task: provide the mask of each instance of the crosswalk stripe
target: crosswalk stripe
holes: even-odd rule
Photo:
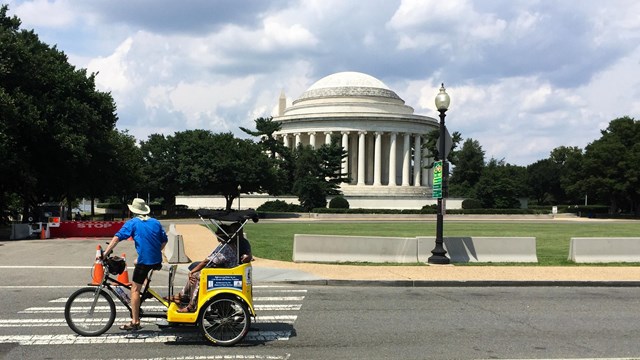
[[[60,345],[83,344],[102,344],[125,343],[149,343],[172,342],[203,342],[202,336],[198,331],[184,332],[168,335],[165,334],[161,335],[154,331],[149,332],[143,331],[129,333],[107,334],[97,337],[85,337],[77,335],[0,335],[0,343],[17,343],[21,345]],[[287,340],[290,338],[292,331],[249,331],[245,339],[249,341],[268,341]]]
[[[253,308],[257,311],[296,311],[301,309],[302,304],[255,304]],[[30,314],[53,313],[64,313],[64,307],[32,307],[17,312],[20,314]],[[163,306],[155,306],[147,307],[143,306],[143,310],[152,312],[157,311],[163,311],[167,308]],[[110,311],[109,306],[96,306],[93,311],[95,312],[101,313]],[[90,308],[88,307],[75,307],[73,312],[78,312],[87,310]],[[127,312],[126,308],[117,306],[115,311]]]
[[[44,327],[67,326],[66,319],[0,319],[0,328],[5,327]],[[297,315],[276,315],[272,316],[264,315],[260,315],[256,317],[255,323],[260,323],[264,324],[273,323],[280,323],[293,324],[297,318]],[[127,317],[120,318],[116,318],[115,323],[127,322],[131,319]],[[107,321],[107,318],[96,319],[92,321],[98,323]],[[155,323],[157,320],[146,321],[142,319],[142,323]]]
[[[285,296],[283,297],[253,297],[253,302],[268,301],[303,301],[305,296]],[[57,298],[59,299],[50,300],[49,303],[66,303],[68,298]],[[90,298],[85,298],[81,299],[77,299],[76,302],[91,302],[94,300]]]

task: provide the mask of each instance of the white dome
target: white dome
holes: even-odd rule
[[[319,80],[309,87],[307,90],[312,90],[324,88],[351,87],[359,87],[380,88],[390,90],[388,86],[378,79],[372,76],[358,72],[339,72],[327,76]]]
[[[358,72],[340,72],[325,77],[317,81],[311,86],[296,100],[292,103],[295,105],[302,101],[313,99],[342,98],[353,98],[362,97],[383,99],[405,103],[395,92],[389,89],[383,82],[372,76]]]

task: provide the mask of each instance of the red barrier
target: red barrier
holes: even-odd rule
[[[111,237],[122,227],[125,222],[123,221],[62,221],[59,227],[49,227],[50,235],[51,238],[84,237]]]

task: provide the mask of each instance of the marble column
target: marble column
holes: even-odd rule
[[[311,147],[315,149],[316,137],[316,133],[314,132],[310,132],[309,135],[309,143],[311,146]]]
[[[375,132],[374,153],[374,179],[373,186],[381,186],[381,170],[382,156],[381,152],[382,146],[382,132]]]
[[[342,148],[347,152],[347,156],[342,160],[342,173],[347,175],[349,174],[348,169],[348,159],[350,158],[351,154],[349,154],[349,132],[341,132],[342,136]]]
[[[410,186],[409,176],[410,178],[410,154],[411,156],[410,147],[410,141],[411,133],[405,133],[403,141],[404,149],[403,154],[402,177],[402,186]]]
[[[296,149],[301,142],[300,133],[295,133],[294,135],[295,137],[294,146]]]
[[[289,138],[288,134],[284,134],[282,135],[283,137],[283,144],[285,147],[289,147],[290,146],[289,143]]]
[[[358,132],[359,136],[358,145],[358,158],[357,181],[357,185],[365,185],[365,148],[366,150],[365,144],[365,140],[366,132]]]
[[[325,136],[325,143],[326,145],[330,145],[331,143],[331,132],[324,132]]]
[[[388,186],[397,186],[396,173],[397,144],[396,142],[397,134],[393,131],[390,135],[390,139],[389,162],[389,177]]]
[[[421,186],[421,172],[422,174],[421,167],[422,162],[421,149],[421,134],[416,134],[414,138],[414,186]]]

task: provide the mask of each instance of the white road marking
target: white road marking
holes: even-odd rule
[[[254,302],[259,301],[302,301],[304,300],[304,296],[301,296],[297,297],[255,297],[253,298]]]
[[[253,302],[268,301],[303,301],[305,296],[292,296],[290,297],[253,297]],[[68,298],[59,298],[57,299],[51,300],[48,302],[55,303],[66,303]],[[87,298],[77,299],[76,302],[90,302],[94,299]]]
[[[0,328],[7,327],[48,327],[67,326],[66,319],[0,319]],[[255,323],[261,323],[265,324],[272,323],[278,323],[293,324],[297,318],[297,315],[288,315],[260,316],[260,315],[256,317]],[[120,318],[116,318],[114,323],[124,323],[131,319],[127,317]],[[102,323],[107,321],[107,318],[99,318],[95,319],[92,319],[92,322]],[[146,321],[142,319],[142,324],[155,324],[156,320],[157,319]],[[81,320],[76,320],[76,322],[81,322]]]
[[[269,360],[285,360],[290,358],[291,354],[281,355],[235,355],[232,354],[228,355],[208,355],[204,356],[200,355],[196,356],[165,357],[157,358],[141,358],[131,359],[127,358],[119,359],[109,359],[112,360],[208,360],[247,359],[256,359],[260,360],[264,359]],[[84,360],[90,360],[88,359],[81,359]]]
[[[301,309],[302,304],[254,304],[254,309],[257,311],[297,311]],[[64,313],[64,307],[32,307],[17,312],[20,314],[32,314],[53,313],[55,314],[60,313]],[[167,307],[161,306],[143,306],[143,310],[148,312],[165,311]],[[94,312],[102,313],[103,312],[109,312],[110,310],[109,306],[95,306]],[[88,307],[75,307],[73,312],[78,312],[86,310],[90,308]],[[125,308],[120,306],[116,306],[116,311],[129,311]]]
[[[168,335],[159,333],[155,331],[147,331],[143,330],[136,332],[112,334],[107,334],[97,337],[85,337],[77,335],[0,335],[0,343],[17,343],[24,346],[31,345],[65,345],[88,344],[140,343],[188,342],[200,342],[204,341],[201,334],[197,331],[185,332]],[[292,331],[249,331],[245,339],[248,341],[268,341],[289,340]]]

